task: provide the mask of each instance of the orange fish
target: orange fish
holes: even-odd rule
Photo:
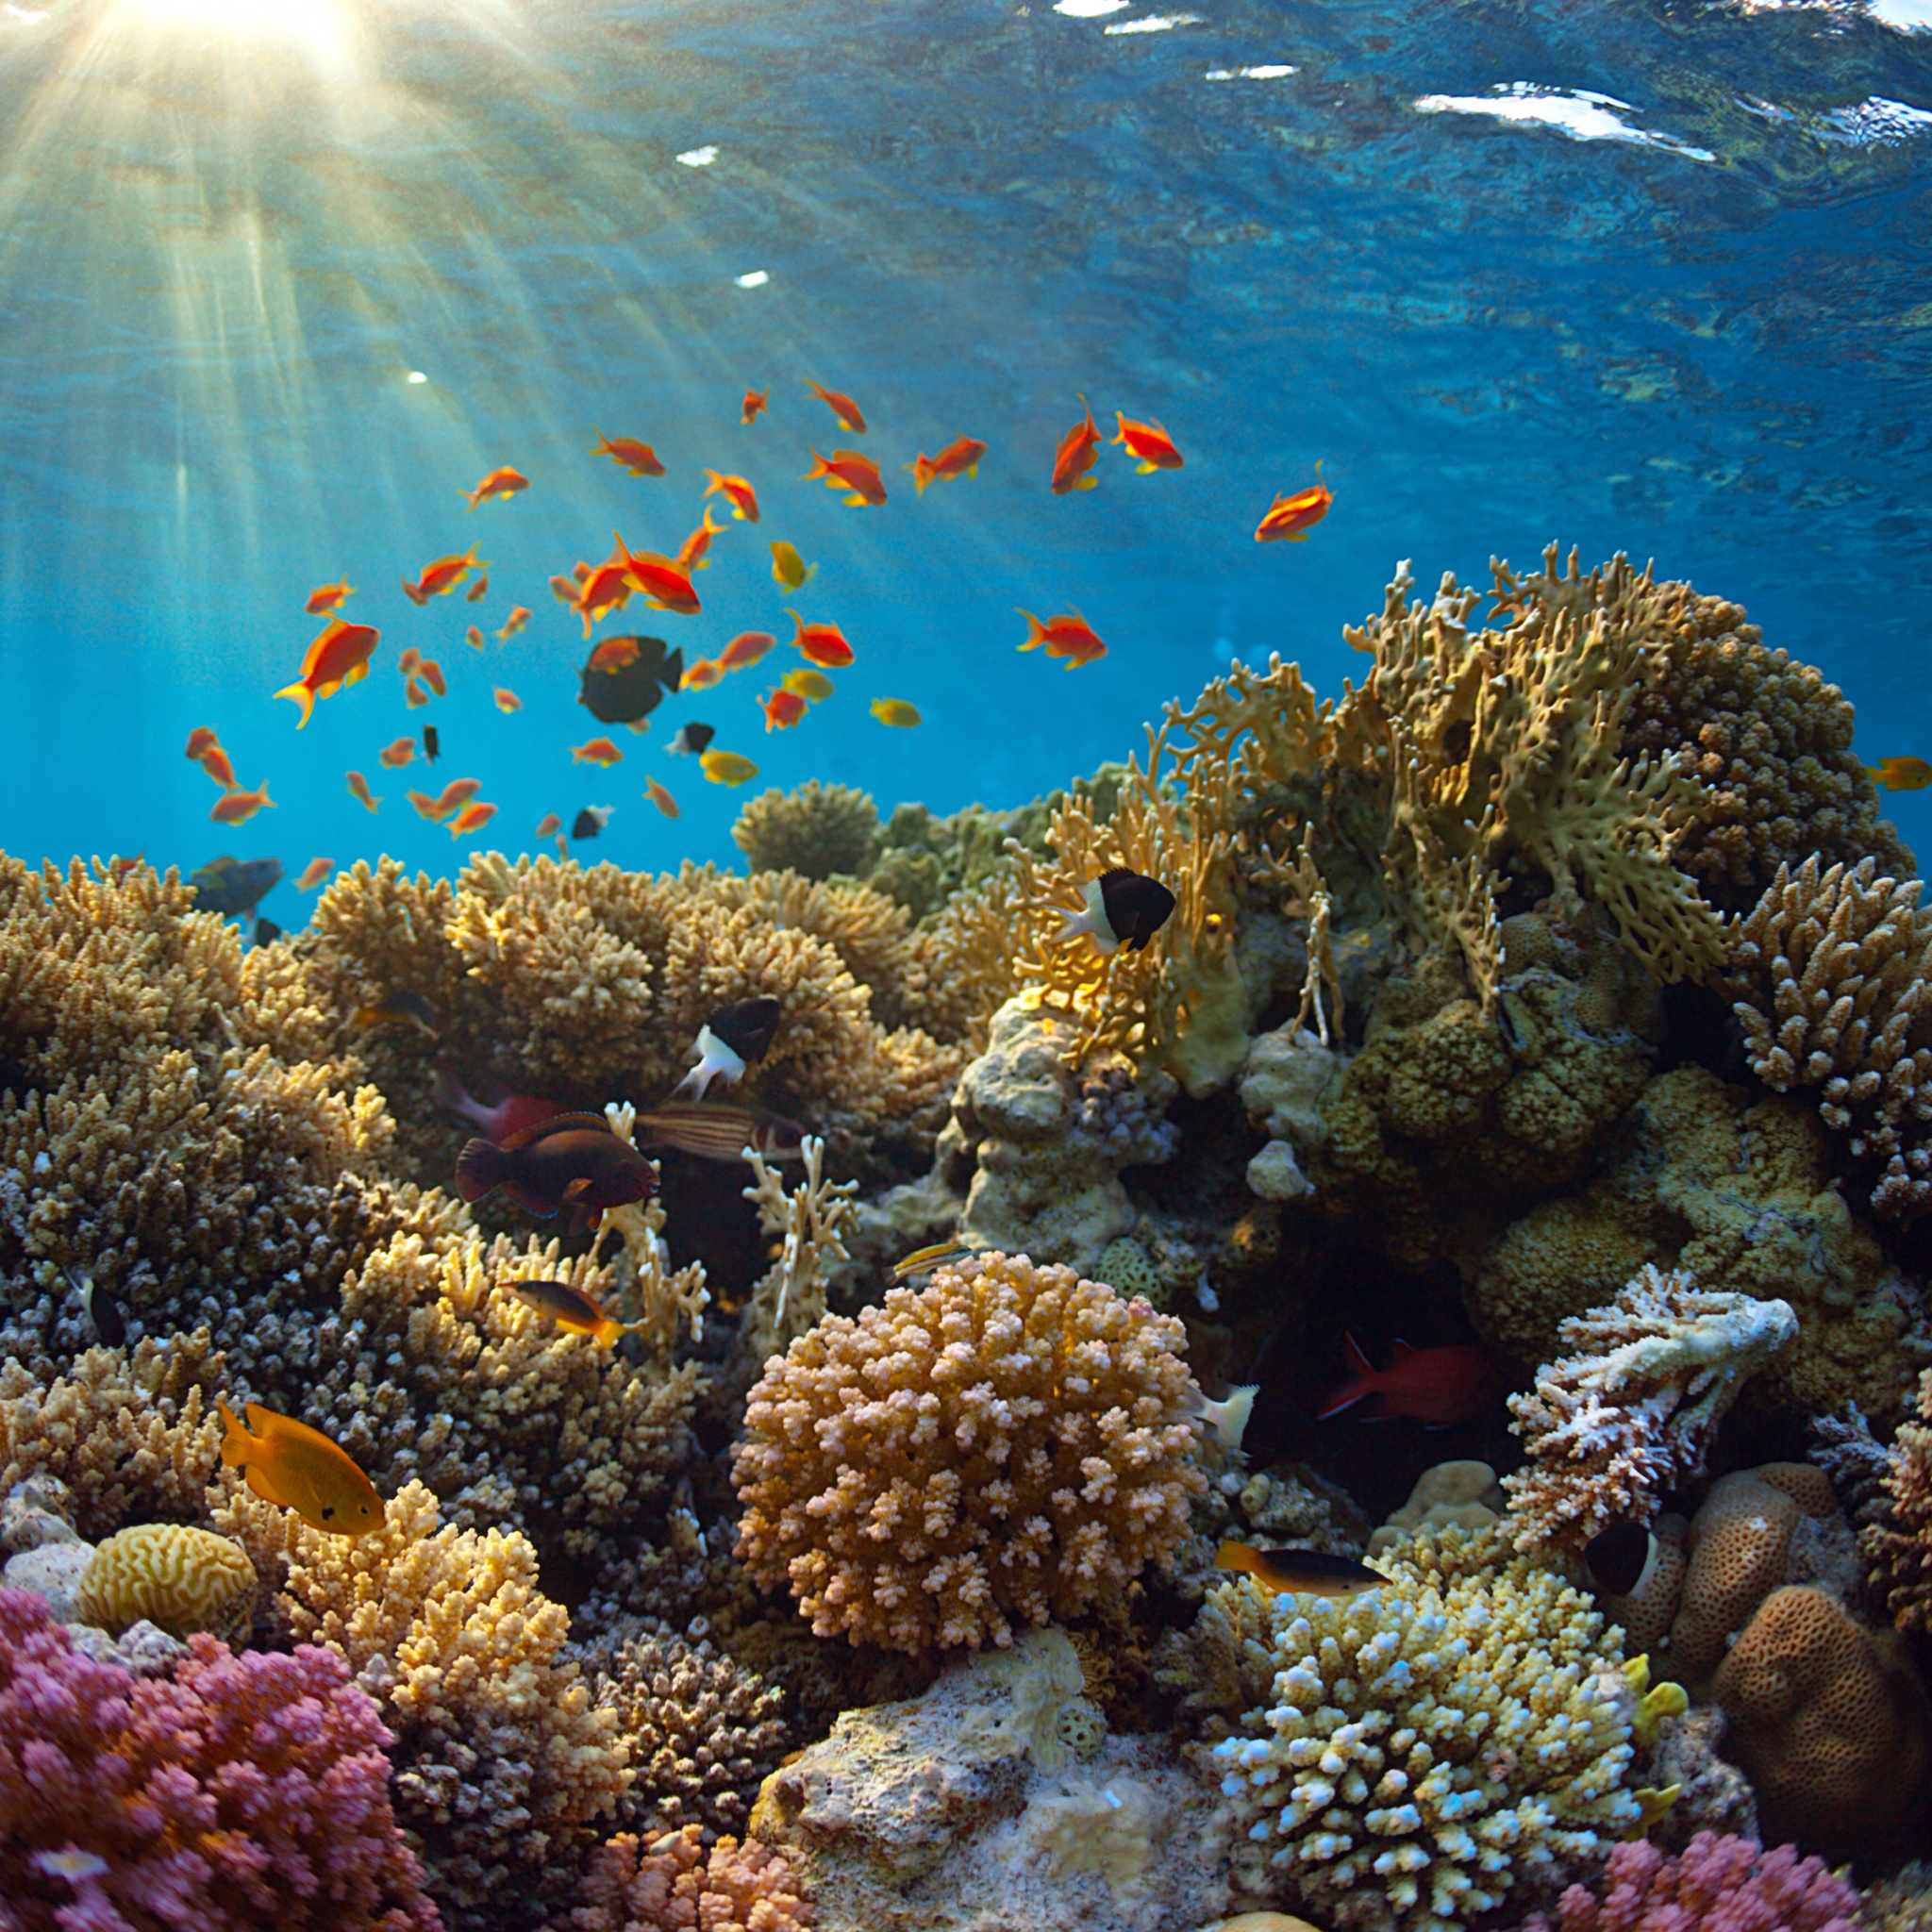
[[[1278,494],[1256,530],[1256,541],[1262,542],[1274,541],[1305,541],[1309,529],[1325,516],[1333,499],[1331,491],[1319,483],[1291,494]]]
[[[420,675],[439,697],[446,696],[446,683],[439,663],[434,659],[423,658],[419,668]]]
[[[638,589],[648,606],[688,615],[699,615],[702,607],[687,575],[670,559],[653,552],[632,553],[625,545],[620,535],[613,533],[615,555],[622,557],[630,581]]]
[[[1118,411],[1119,432],[1108,443],[1124,445],[1129,455],[1137,459],[1137,473],[1146,475],[1156,471],[1184,467],[1184,459],[1159,425],[1133,421]]]
[[[353,591],[345,578],[335,584],[321,586],[311,591],[306,601],[305,609],[308,615],[331,615]]]
[[[1028,618],[1029,637],[1018,649],[1024,652],[1043,645],[1049,658],[1068,659],[1068,670],[1079,668],[1107,655],[1107,646],[1076,612],[1056,616],[1044,624],[1030,612],[1021,609],[1020,614]]]
[[[522,709],[521,702],[514,692],[505,688],[498,687],[493,690],[493,698],[497,708],[507,715]]]
[[[219,744],[217,734],[213,727],[196,727],[192,731],[186,746],[185,755],[190,760],[199,761],[206,751]]]
[[[397,739],[379,753],[379,760],[384,767],[393,769],[404,767],[412,761],[415,752],[415,741],[413,737],[405,736]]]
[[[330,697],[346,684],[354,684],[366,676],[369,661],[379,640],[379,631],[370,626],[351,624],[332,618],[308,649],[299,679],[273,695],[294,699],[303,708],[298,728],[307,726],[315,699]]]
[[[654,778],[647,777],[645,793],[658,808],[663,815],[672,820],[679,819],[681,814],[675,799],[665,787]]]
[[[425,566],[413,585],[405,579],[402,588],[412,603],[421,608],[430,596],[448,594],[474,570],[488,570],[488,565],[477,559],[475,545],[465,554],[447,554]]]
[[[623,759],[624,755],[609,738],[596,738],[572,750],[573,763],[591,762],[606,768]]]
[[[142,864],[144,852],[144,845],[132,858],[115,857],[110,860],[109,871],[116,886],[124,884],[128,874]]]
[[[581,584],[575,577],[559,574],[552,575],[549,580],[549,587],[558,601],[568,606],[575,607]]]
[[[526,607],[515,606],[508,614],[505,624],[495,634],[500,641],[506,642],[524,629],[533,614]]]
[[[534,836],[540,839],[550,837],[560,832],[562,822],[559,815],[553,813],[545,815],[537,827]]]
[[[426,706],[430,701],[430,692],[413,677],[406,682],[406,704],[412,708]]]
[[[471,648],[480,653],[486,648],[483,635],[479,627],[473,625],[465,630],[465,641]]]
[[[748,630],[734,638],[716,661],[722,674],[743,668],[748,668],[759,661],[775,646],[777,640],[771,634]]]
[[[986,452],[986,442],[968,437],[961,437],[942,451],[938,458],[928,458],[921,452],[913,462],[905,466],[914,474],[917,493],[921,495],[931,481],[975,475],[978,463]]]
[[[258,790],[253,792],[238,790],[227,792],[217,802],[209,814],[210,819],[225,824],[243,824],[264,807],[274,808],[274,802],[268,795],[268,781],[264,780]]]
[[[632,635],[608,639],[594,647],[587,662],[586,671],[598,671],[613,674],[634,662],[640,654],[640,640]]]
[[[879,507],[887,501],[887,494],[876,463],[858,452],[838,449],[829,460],[812,447],[813,467],[801,480],[824,480],[828,487],[852,491],[843,500],[852,507]]]
[[[408,677],[416,673],[423,661],[421,652],[414,647],[408,647],[400,655],[397,665],[398,674]]]
[[[722,492],[732,506],[733,519],[756,523],[759,521],[759,510],[755,489],[747,479],[740,475],[726,475],[706,468],[704,472],[710,480],[704,497]]]
[[[498,808],[492,804],[477,801],[466,806],[450,823],[449,829],[453,839],[469,835],[478,830],[496,815]]]
[[[821,400],[830,408],[841,427],[851,434],[865,434],[867,425],[864,418],[858,406],[847,396],[823,388],[814,381],[807,378],[806,385]]]
[[[697,569],[709,567],[707,554],[713,537],[724,529],[724,525],[711,524],[710,507],[706,505],[701,525],[689,535],[681,546],[675,560],[676,568],[688,575]]]
[[[466,495],[471,512],[484,500],[506,499],[528,487],[528,479],[512,467],[499,466],[487,475],[473,491],[458,492]]]
[[[366,808],[373,812],[377,810],[380,801],[378,797],[372,794],[368,782],[360,772],[352,770],[346,773],[347,789]]]
[[[489,575],[487,570],[465,593],[465,602],[473,604],[482,602],[488,594],[490,583]]]
[[[456,779],[449,783],[436,800],[434,815],[439,821],[452,811],[475,798],[481,789],[481,781],[473,777]]]
[[[1085,423],[1074,425],[1063,435],[1058,446],[1051,484],[1052,492],[1058,494],[1076,489],[1087,490],[1094,487],[1096,479],[1089,474],[1095,463],[1100,438],[1091,408],[1083,395],[1081,399],[1086,409]]]
[[[776,729],[788,729],[795,725],[806,714],[808,708],[808,701],[798,693],[780,687],[764,694],[759,701],[765,716],[767,732]]]
[[[600,441],[590,453],[596,455],[607,455],[634,476],[662,476],[665,473],[664,467],[650,445],[635,439],[626,438],[610,439],[593,425]]]
[[[219,743],[213,743],[204,750],[197,761],[205,772],[226,791],[233,791],[239,789],[228,756]]]
[[[570,849],[568,838],[559,831],[556,836],[556,843],[559,860],[566,861],[570,858]]]
[[[709,689],[720,683],[725,674],[723,665],[716,659],[706,658],[697,660],[684,670],[678,688],[680,691],[695,691]]]
[[[436,798],[428,794],[412,790],[406,792],[406,797],[421,816],[433,823],[439,823],[443,814]]]
[[[334,859],[325,857],[317,857],[311,858],[296,881],[298,891],[306,892],[315,889],[325,879],[334,869]]]
[[[824,623],[807,625],[799,614],[788,608],[787,614],[792,615],[798,630],[791,643],[802,652],[809,662],[823,669],[840,669],[850,665],[854,660],[853,649],[837,625]]]
[[[620,558],[614,558],[592,569],[579,583],[574,605],[583,621],[585,638],[589,637],[594,625],[627,603],[634,588],[626,564]]]
[[[756,391],[746,389],[741,408],[741,425],[751,425],[759,414],[768,408],[769,388],[763,391]]]

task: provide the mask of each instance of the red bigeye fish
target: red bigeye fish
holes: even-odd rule
[[[722,493],[731,505],[734,520],[759,522],[759,509],[754,486],[741,475],[724,475],[706,467],[704,474],[711,480],[704,496]]]
[[[936,480],[950,480],[962,475],[970,477],[976,475],[977,464],[987,451],[986,442],[968,437],[961,437],[942,451],[939,457],[928,459],[922,451],[913,462],[905,466],[914,474],[916,492],[921,496],[928,484]]]
[[[454,1180],[463,1200],[472,1204],[499,1189],[525,1210],[543,1219],[571,1208],[573,1231],[580,1231],[599,1220],[604,1209],[649,1199],[658,1187],[655,1168],[597,1114],[563,1113],[507,1137],[500,1144],[480,1138],[468,1141],[459,1158]]]
[[[831,409],[840,426],[851,434],[865,434],[867,426],[865,420],[858,406],[851,398],[839,392],[828,391],[810,379],[806,379],[806,386]]]
[[[1133,421],[1118,411],[1119,432],[1108,442],[1124,445],[1129,455],[1137,459],[1137,473],[1143,475],[1158,470],[1178,469],[1184,466],[1184,459],[1164,430],[1158,425]]]
[[[493,1106],[486,1107],[473,1096],[454,1073],[439,1066],[434,1076],[433,1098],[438,1105],[470,1121],[489,1140],[498,1142],[565,1113],[567,1109],[559,1104],[534,1096],[512,1093]]]
[[[756,391],[746,389],[741,407],[741,425],[751,425],[759,414],[767,409],[770,391]]]
[[[1392,1364],[1387,1371],[1376,1371],[1352,1334],[1342,1340],[1353,1377],[1331,1393],[1317,1413],[1317,1420],[1327,1420],[1368,1397],[1378,1398],[1378,1408],[1364,1420],[1414,1419],[1428,1424],[1444,1425],[1472,1419],[1487,1408],[1496,1390],[1496,1370],[1483,1348],[1462,1344],[1418,1350],[1401,1340],[1394,1344]]]
[[[823,669],[841,669],[855,662],[853,649],[838,626],[827,623],[807,624],[796,611],[788,608],[787,613],[794,618],[797,631],[791,643],[813,664]]]
[[[1076,489],[1087,490],[1095,487],[1096,480],[1091,474],[1097,458],[1099,435],[1091,408],[1083,394],[1081,398],[1086,411],[1084,423],[1075,425],[1065,432],[1058,446],[1051,484],[1053,493],[1061,494]]]
[[[837,450],[829,460],[812,447],[813,466],[801,480],[823,480],[831,488],[850,491],[844,502],[851,507],[877,507],[887,503],[887,493],[875,461],[856,451]]]
[[[631,438],[610,439],[593,425],[600,441],[590,453],[595,455],[606,455],[634,476],[662,476],[665,473],[664,466],[649,444]]]
[[[1256,541],[1262,542],[1275,541],[1305,541],[1309,529],[1325,516],[1334,497],[1326,487],[1319,483],[1291,494],[1278,494],[1256,530]]]
[[[316,698],[327,698],[346,685],[357,683],[367,675],[369,661],[378,642],[380,634],[371,626],[349,624],[333,618],[308,648],[297,681],[276,691],[274,696],[291,698],[301,706],[302,715],[297,727],[307,726]]]
[[[498,466],[488,474],[473,491],[458,492],[466,496],[471,512],[482,502],[500,498],[505,499],[528,487],[528,479],[511,466]]]

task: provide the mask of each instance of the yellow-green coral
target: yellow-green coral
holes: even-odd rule
[[[835,874],[862,874],[870,864],[879,840],[877,811],[871,795],[851,787],[811,779],[789,794],[774,787],[744,806],[733,828],[733,838],[756,872],[789,871],[820,881]]]
[[[202,1630],[231,1637],[250,1621],[257,1580],[253,1564],[240,1544],[209,1530],[175,1524],[145,1524],[120,1530],[98,1545],[77,1586],[76,1606],[81,1621],[117,1634],[143,1618],[179,1640]]]

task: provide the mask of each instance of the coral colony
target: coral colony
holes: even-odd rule
[[[1932,1186],[1932,908],[1852,746],[1850,706],[1722,600],[1615,559],[1588,573],[1552,545],[1540,568],[1417,597],[1406,565],[1351,642],[1368,675],[1324,701],[1291,663],[1236,667],[1157,723],[1138,755],[1043,801],[941,817],[826,782],[751,798],[736,827],[747,873],[474,855],[454,881],[318,859],[313,924],[244,948],[214,892],[138,862],[0,871],[0,1925],[11,1932],[312,1926],[335,1932],[1197,1932],[1237,1913],[1327,1932],[1832,1932],[1926,1924],[1932,1816],[1932,1331],[1922,1287]],[[308,708],[361,673],[341,633],[288,692]],[[840,451],[822,473],[865,508],[878,476]],[[1122,423],[1143,463],[1165,463],[1158,425]],[[1082,487],[1091,423],[1070,433],[1064,488]],[[972,451],[946,450],[919,484],[971,475]],[[558,595],[615,598],[591,565]]]

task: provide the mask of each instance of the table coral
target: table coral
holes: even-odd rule
[[[1575,1884],[1562,1893],[1554,1932],[1853,1932],[1860,1904],[1857,1890],[1843,1877],[1788,1843],[1767,1852],[1752,1839],[1704,1832],[1695,1836],[1682,1853],[1671,1857],[1647,1842],[1622,1843],[1612,1850],[1598,1890]],[[1553,1932],[1548,1921],[1536,1914],[1527,1923],[1524,1932]]]
[[[1181,1324],[1058,1268],[993,1253],[939,1271],[925,1290],[895,1289],[853,1320],[830,1316],[772,1361],[751,1396],[732,1471],[743,1510],[739,1551],[760,1586],[788,1585],[816,1631],[900,1647],[1011,1642],[1013,1623],[1071,1616],[1121,1590],[1147,1562],[1162,1560],[1188,1533],[1188,1502],[1207,1486],[1196,1461]]]
[[[576,1907],[551,1924],[550,1932],[809,1932],[818,1923],[813,1907],[786,1860],[759,1841],[723,1837],[707,1852],[700,1828],[694,1824],[647,1838],[622,1833],[596,1849],[578,1886]]]
[[[1526,1559],[1511,1558],[1501,1532],[1448,1530],[1417,1539],[1379,1559],[1389,1582],[1352,1603],[1265,1591],[1243,1578],[1212,1591],[1196,1624],[1201,1696],[1234,1729],[1210,1751],[1234,1840],[1235,1879],[1248,1890],[1349,1932],[1455,1932],[1526,1886],[1547,1884],[1637,1822],[1639,1804],[1624,1787],[1635,1706],[1613,1636],[1579,1592]]]
[[[789,793],[774,787],[745,805],[733,826],[733,838],[755,872],[791,871],[811,880],[823,880],[835,874],[863,875],[871,865],[879,839],[877,809],[870,794],[851,787],[811,779]]]
[[[265,1924],[321,1932],[433,1932],[441,1924],[391,1812],[386,1734],[375,1707],[331,1652],[305,1645],[291,1656],[233,1655],[210,1637],[197,1636],[171,1677],[136,1681],[124,1669],[80,1657],[35,1597],[0,1591],[0,1918],[22,1932],[53,1932],[58,1927],[192,1924],[209,1932],[257,1932]]]
[[[1564,1322],[1558,1342],[1574,1352],[1538,1370],[1533,1391],[1509,1397],[1513,1430],[1524,1439],[1527,1466],[1504,1478],[1518,1547],[1575,1553],[1611,1521],[1655,1516],[1662,1492],[1696,1479],[1720,1423],[1745,1380],[1796,1337],[1797,1323],[1789,1304],[1700,1290],[1689,1273],[1643,1267],[1612,1303]]]

